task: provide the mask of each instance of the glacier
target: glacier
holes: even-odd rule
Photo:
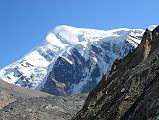
[[[49,32],[44,39],[42,43],[33,49],[27,54],[22,58],[14,63],[0,70],[0,77],[5,81],[9,83],[14,84],[31,89],[47,92],[56,95],[61,95],[76,94],[81,93],[88,92],[94,88],[105,73],[109,71],[113,62],[117,59],[123,58],[128,52],[137,47],[141,40],[143,34],[145,30],[141,29],[134,29],[122,28],[111,30],[98,30],[82,28],[77,28],[69,26],[63,25],[59,25]]]

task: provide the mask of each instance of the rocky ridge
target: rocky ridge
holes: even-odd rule
[[[140,45],[134,50],[129,52],[125,58],[121,59],[115,61],[110,72],[104,76],[100,82],[94,90],[92,90],[87,98],[83,107],[77,114],[77,115],[72,118],[72,120],[159,120],[159,96],[158,92],[159,88],[159,80],[158,82],[159,76],[159,25],[153,31],[146,29],[144,34]]]

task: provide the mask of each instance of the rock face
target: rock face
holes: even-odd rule
[[[128,53],[128,54],[124,59],[116,60],[114,63],[110,72],[104,76],[96,88],[91,91],[85,102],[84,106],[81,111],[79,111],[77,115],[72,118],[72,120],[158,120],[159,118],[159,93],[158,95],[159,87],[159,31],[159,26],[152,31],[147,29],[144,34],[140,45],[134,50]]]
[[[110,69],[112,64],[116,58],[123,58],[131,50],[137,47],[140,42],[141,38],[143,34],[144,30],[140,29],[130,29],[124,28],[106,31],[78,28],[67,26],[57,26],[55,29],[48,33],[43,43],[35,48],[21,59],[18,61],[6,67],[0,71],[0,75],[5,81],[28,88],[42,91],[56,95],[67,95],[88,92],[94,88],[105,73]]]
[[[0,120],[69,120],[75,113],[81,109],[85,99],[86,99],[87,94],[80,94],[82,95],[78,95],[63,97],[52,96],[44,97],[39,97],[27,98],[25,97],[19,98],[15,101],[4,107],[0,110]]]

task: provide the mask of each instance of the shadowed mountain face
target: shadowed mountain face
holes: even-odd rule
[[[113,65],[111,70],[108,74],[104,76],[100,82],[94,90],[92,90],[86,100],[83,109],[75,116],[74,116],[73,120],[158,120],[159,118],[159,92],[158,94],[159,88],[159,26],[152,31],[147,29],[144,34],[140,45],[133,51],[128,54],[124,59],[116,60]]]

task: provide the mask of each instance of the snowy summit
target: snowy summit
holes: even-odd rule
[[[135,48],[140,43],[144,30],[140,29],[133,29],[123,28],[111,30],[103,31],[105,30],[99,30],[79,28],[63,25],[58,26],[50,32],[48,34],[45,38],[44,42],[39,45],[27,54],[21,59],[14,63],[0,70],[0,77],[7,82],[28,88],[47,92],[53,94],[58,95],[75,94],[83,92],[88,92],[95,87],[104,74],[109,70],[110,70],[111,66],[115,59],[124,57],[130,50]]]

